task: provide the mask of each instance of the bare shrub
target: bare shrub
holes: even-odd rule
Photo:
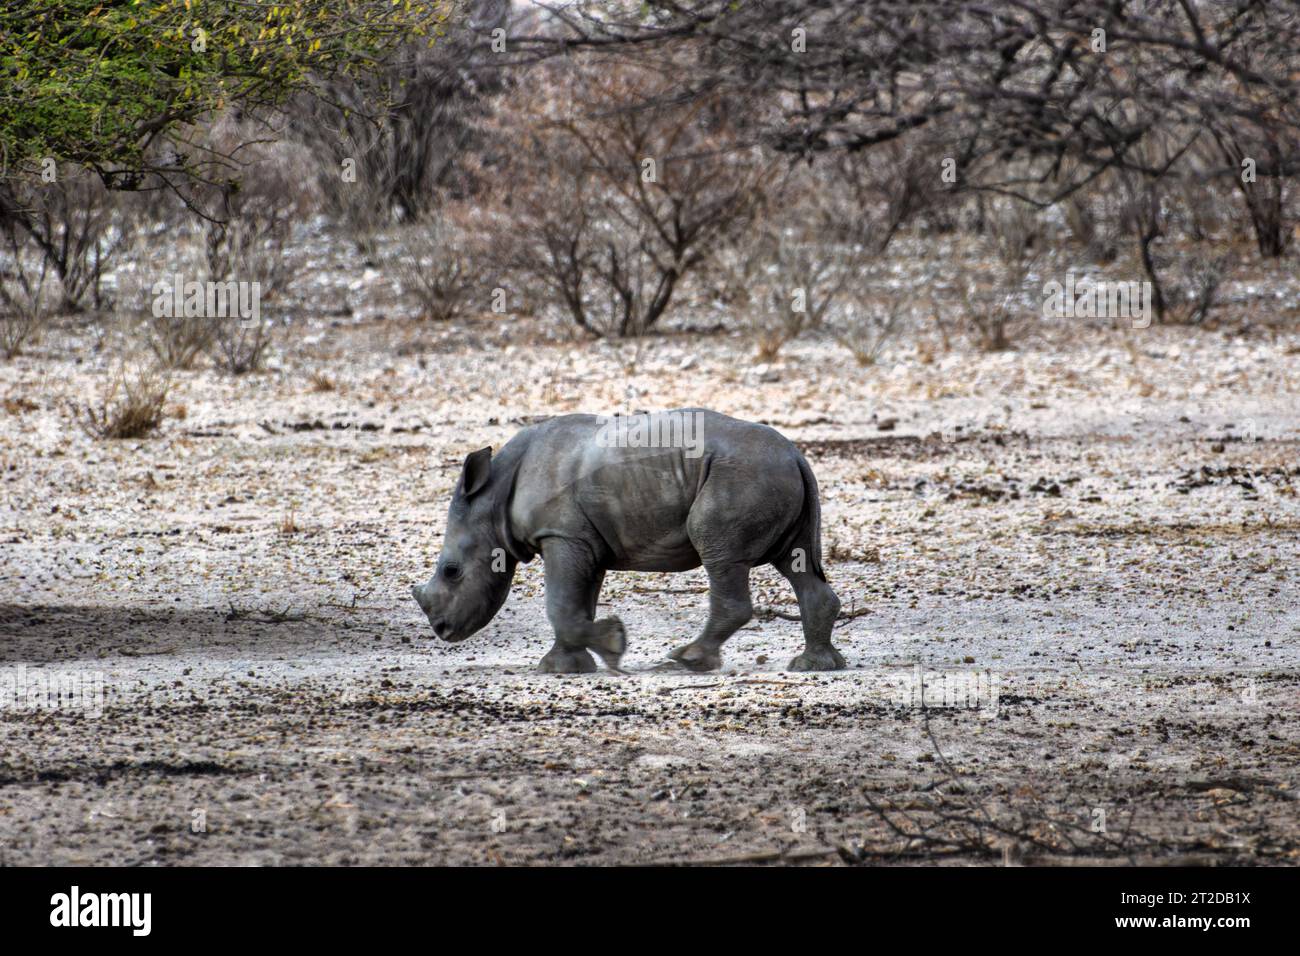
[[[319,197],[308,185],[307,160],[300,148],[284,142],[247,146],[239,153],[243,161],[236,180],[212,184],[209,204],[221,214],[200,224],[204,278],[220,282],[229,279],[260,283],[264,302],[276,302],[285,297],[298,271],[298,261],[288,254],[294,224],[305,218],[315,207]],[[255,136],[249,124],[227,116],[207,134],[214,150],[232,151]]]
[[[1263,258],[1279,258],[1286,254],[1293,241],[1299,216],[1296,155],[1300,150],[1300,133],[1293,118],[1283,122],[1281,113],[1259,108],[1258,101],[1250,103],[1251,109],[1239,112],[1219,111],[1207,114],[1210,133],[1219,156],[1229,164],[1225,172],[1243,200],[1259,253]],[[1265,44],[1253,44],[1243,49],[1243,56],[1253,69],[1263,72],[1283,71],[1295,76],[1294,43],[1290,57],[1271,55]],[[1278,24],[1269,24],[1270,37],[1275,43],[1278,39]]]
[[[194,224],[191,233],[193,244],[184,271],[187,277],[203,283],[236,284],[257,297],[256,315],[212,315],[205,317],[211,328],[207,350],[219,368],[237,376],[260,369],[273,341],[274,319],[263,312],[277,310],[286,300],[301,264],[292,253],[293,228],[315,204],[317,196],[303,184],[306,177],[301,151],[290,144],[248,146],[240,154],[244,162],[238,181],[213,184],[209,205],[221,211],[221,217]],[[207,135],[214,149],[229,151],[252,138],[252,131],[228,116]]]
[[[1098,235],[1098,223],[1097,216],[1089,197],[1085,194],[1075,194],[1062,203],[1062,213],[1067,225],[1071,240],[1086,251],[1096,248]]]
[[[43,313],[39,311],[24,310],[14,307],[11,303],[10,297],[6,293],[4,302],[0,304],[0,351],[6,359],[11,359],[18,355],[23,345],[41,324]]]
[[[170,389],[170,379],[164,371],[153,365],[145,365],[132,370],[124,366],[110,376],[107,387],[97,403],[84,405],[81,410],[80,420],[83,428],[92,437],[100,439],[129,439],[143,437],[157,428],[163,420],[163,411]]]
[[[11,222],[0,228],[0,292],[0,350],[8,360],[17,355],[21,348],[47,321],[50,308],[50,262]]]
[[[989,288],[972,283],[962,287],[961,296],[965,320],[977,333],[977,344],[984,352],[1003,351],[1011,349],[1011,338],[1008,334],[1008,328],[1015,315],[1014,304],[1016,290],[1010,290],[996,286]]]
[[[124,257],[125,263],[116,271],[117,289],[115,300],[115,313],[123,326],[129,329],[139,328],[145,344],[161,368],[171,370],[191,368],[213,343],[215,335],[214,322],[205,315],[168,314],[154,308],[156,284],[162,282],[170,289],[173,271],[184,274],[198,272],[186,268],[186,263],[196,262],[199,256],[194,233],[165,232],[150,236],[141,236]],[[170,254],[161,260],[153,255],[152,249],[166,241]]]
[[[235,318],[224,318],[216,321],[216,353],[218,365],[232,375],[244,375],[261,369],[268,350],[273,343],[272,325],[265,319],[246,321]]]
[[[1160,177],[1127,172],[1119,176],[1123,198],[1120,214],[1126,230],[1135,239],[1135,255],[1152,288],[1152,308],[1156,322],[1195,324],[1203,323],[1215,306],[1222,283],[1231,269],[1231,255],[1209,252],[1209,241],[1193,243],[1191,249],[1186,248],[1188,241],[1206,230],[1184,227],[1183,244],[1174,225],[1178,216],[1195,215],[1195,209],[1176,205],[1170,200],[1179,194],[1179,185],[1186,177],[1171,174]],[[1145,144],[1139,154],[1149,163],[1165,169],[1182,155],[1172,156],[1158,144]],[[1202,182],[1197,188],[1208,189]]]
[[[399,50],[377,74],[361,77],[335,76],[318,84],[314,95],[297,97],[287,108],[290,135],[305,145],[316,160],[312,174],[323,195],[330,215],[348,230],[369,265],[379,265],[378,234],[395,220],[410,223],[436,211],[447,195],[466,196],[478,188],[462,157],[476,146],[487,99],[503,85],[500,58],[491,52],[491,30],[506,26],[514,10],[501,0],[471,0],[463,6],[465,16],[450,24],[436,44],[414,43]]]
[[[274,322],[262,313],[284,303],[301,264],[293,254],[293,230],[318,201],[307,184],[299,146],[259,142],[251,122],[224,115],[199,139],[212,155],[238,156],[242,166],[230,169],[231,178],[194,186],[188,199],[211,215],[159,221],[140,237],[118,274],[118,316],[142,328],[147,345],[165,369],[188,369],[206,354],[230,374],[242,374],[259,368],[272,342]],[[187,311],[156,307],[158,283],[167,297],[177,276],[182,283],[216,284],[226,307],[211,315],[206,308]],[[233,314],[243,295],[257,295],[257,315]]]
[[[933,152],[918,138],[888,142],[871,152],[838,154],[833,158],[830,177],[811,193],[810,200],[826,235],[849,245],[861,246],[880,256],[907,223],[933,206],[938,198]]]
[[[105,188],[97,174],[66,164],[54,169],[55,178],[47,183],[36,176],[13,176],[0,187],[0,222],[5,230],[21,231],[39,249],[58,280],[61,291],[60,308],[66,312],[79,312],[88,307],[103,308],[103,278],[113,259],[130,238],[136,224],[126,198]]]
[[[208,227],[206,281],[248,283],[258,300],[255,314],[249,316],[235,315],[211,316],[206,319],[211,327],[212,339],[208,349],[218,366],[231,374],[240,375],[259,370],[273,341],[274,319],[262,314],[262,309],[275,306],[282,300],[282,291],[293,275],[285,249],[288,240],[289,226],[287,219],[262,218],[254,212],[229,223]]]
[[[286,250],[292,225],[293,205],[272,201],[241,204],[237,216],[226,223],[207,223],[204,241],[205,256],[200,273],[203,281],[225,283],[248,283],[258,300],[256,314],[248,316],[236,315],[209,316],[205,319],[211,327],[212,340],[208,350],[218,366],[231,374],[240,375],[260,369],[273,339],[273,321],[261,311],[279,302],[295,271]]]
[[[770,229],[765,240],[756,245],[757,254],[767,253],[769,257],[764,268],[751,278],[753,292],[748,298],[757,334],[759,357],[767,362],[777,357],[781,348],[808,329],[820,327],[832,306],[851,279],[861,274],[865,253],[859,247],[830,243],[809,234],[798,235],[791,230]]]
[[[503,132],[502,152],[510,156],[500,173],[511,185],[508,205],[500,210],[506,234],[491,237],[500,271],[525,277],[584,330],[599,337],[643,335],[663,317],[684,279],[701,269],[746,216],[761,192],[763,165],[754,151],[733,149],[725,110],[706,100],[684,108],[668,103],[636,110],[624,108],[663,82],[659,72],[629,67],[556,62],[503,108],[497,119]]]
[[[1280,258],[1286,254],[1291,247],[1300,222],[1297,206],[1300,193],[1294,181],[1285,179],[1280,175],[1265,177],[1263,189],[1249,191],[1247,201],[1261,254],[1267,257]],[[1258,179],[1251,187],[1260,184]]]
[[[777,309],[769,312],[760,310],[754,318],[754,324],[756,331],[756,357],[763,362],[770,362],[775,360],[784,346],[798,336],[802,328],[802,322],[798,314],[784,309]]]
[[[1003,351],[1012,347],[1012,340],[1025,313],[1025,283],[1042,247],[1042,226],[1032,206],[1015,200],[1002,200],[995,205],[987,221],[990,251],[998,270],[990,281],[975,276],[960,287],[965,321],[974,330],[979,347],[985,351]]]
[[[404,229],[398,239],[399,252],[389,260],[388,265],[396,274],[403,294],[420,311],[421,317],[439,321],[450,321],[463,315],[471,302],[474,285],[466,251],[463,226],[450,211],[441,210]]]
[[[332,392],[336,390],[337,384],[335,380],[322,370],[315,370],[310,375],[308,380],[311,392],[320,393]]]
[[[1179,260],[1180,281],[1173,295],[1174,300],[1169,309],[1168,320],[1175,323],[1198,325],[1206,322],[1219,303],[1223,284],[1232,272],[1235,258],[1229,253],[1216,254],[1201,246],[1180,255]]]
[[[169,369],[191,369],[198,358],[210,348],[215,338],[215,325],[207,316],[181,316],[157,316],[147,323],[146,342],[162,367]]]
[[[759,358],[766,361],[776,358],[783,346],[808,330],[823,327],[830,311],[854,282],[860,285],[868,263],[882,250],[904,213],[877,201],[863,177],[845,185],[838,176],[800,169],[784,171],[778,182],[767,183],[743,229],[732,231],[713,258],[710,267],[719,298],[755,331]],[[887,225],[876,228],[878,214]]]
[[[1212,140],[1202,140],[1188,150],[1176,167],[1167,174],[1170,221],[1182,238],[1197,243],[1211,242],[1234,238],[1238,231],[1233,221],[1234,211],[1231,187],[1222,180],[1223,155]]]
[[[277,523],[277,530],[279,534],[286,536],[296,534],[301,532],[302,528],[297,522],[295,509],[292,508],[283,515]]]
[[[1119,255],[1123,237],[1117,213],[1118,205],[1111,196],[1092,190],[1082,190],[1065,199],[1059,207],[1067,235],[1085,259],[1104,265],[1114,262]]]
[[[897,290],[891,290],[873,297],[877,300],[869,305],[857,302],[848,302],[841,308],[832,328],[836,340],[851,353],[859,367],[874,365],[885,345],[901,330],[907,294]]]
[[[1136,243],[1137,258],[1152,287],[1152,302],[1156,322],[1164,322],[1167,314],[1165,284],[1157,260],[1155,244],[1165,233],[1165,218],[1158,182],[1145,177],[1125,176],[1127,199],[1124,209],[1124,220]]]
[[[1133,149],[1134,158],[1146,169],[1126,170],[1114,176],[1123,197],[1118,216],[1124,230],[1133,239],[1136,257],[1152,288],[1152,305],[1155,321],[1161,324],[1171,318],[1169,311],[1170,298],[1166,273],[1170,263],[1163,249],[1171,232],[1171,204],[1168,200],[1173,188],[1173,180],[1164,175],[1182,155],[1165,137],[1143,142]]]

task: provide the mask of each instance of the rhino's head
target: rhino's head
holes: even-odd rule
[[[453,642],[464,640],[488,624],[507,598],[517,562],[504,548],[499,531],[505,504],[499,499],[510,491],[500,482],[492,482],[491,448],[485,448],[468,455],[450,505],[443,549],[432,577],[425,584],[412,587],[412,593],[439,638]]]

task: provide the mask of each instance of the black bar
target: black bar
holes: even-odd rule
[[[611,933],[610,941],[664,933],[663,945],[684,925],[736,941],[752,933],[760,943],[775,932],[818,933],[838,926],[856,928],[867,946],[877,932],[902,933],[923,942],[993,940],[1025,934],[1041,940],[1186,940],[1197,937],[1227,945],[1294,933],[1295,871],[1284,869],[1068,868],[920,868],[550,869],[33,869],[0,871],[0,923],[10,940],[34,933],[53,939],[75,932],[82,941],[135,936],[128,917],[117,927],[52,926],[56,896],[77,887],[81,903],[91,894],[149,893],[149,931],[147,939],[171,942],[194,939],[210,944],[246,941],[254,931],[258,942],[322,943],[369,942],[395,934],[430,933],[447,944],[465,934],[495,947],[504,937],[557,943],[568,934]],[[1154,920],[1151,925],[1120,925],[1119,920]]]

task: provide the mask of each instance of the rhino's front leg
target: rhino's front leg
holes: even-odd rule
[[[552,674],[575,673],[590,673],[597,670],[597,665],[590,652],[583,648],[570,649],[565,647],[558,640],[538,663],[538,672]]]
[[[552,537],[543,543],[542,554],[544,564],[547,615],[556,635],[556,643],[538,665],[543,673],[587,673],[595,670],[595,663],[588,650],[594,650],[611,670],[616,670],[626,646],[625,629],[617,616],[594,620],[599,590],[604,575],[586,546]]]

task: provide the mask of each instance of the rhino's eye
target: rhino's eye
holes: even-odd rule
[[[443,573],[444,578],[448,580],[457,580],[461,575],[461,569],[459,565],[453,564],[448,564],[444,566]]]

